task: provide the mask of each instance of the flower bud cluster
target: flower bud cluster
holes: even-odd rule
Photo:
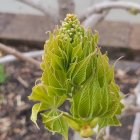
[[[62,38],[67,40],[69,37],[71,42],[72,41],[73,41],[75,36],[78,36],[82,39],[84,31],[85,30],[81,27],[80,23],[77,18],[74,14],[67,14],[67,15],[63,22],[62,23],[62,27],[60,29],[61,36]]]

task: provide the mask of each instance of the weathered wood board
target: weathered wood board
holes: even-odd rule
[[[45,32],[49,31],[53,29],[55,25],[54,24],[48,17],[39,16],[31,15],[22,15],[10,14],[0,13],[0,39],[11,40],[21,41],[32,42],[43,42],[46,40],[47,36]],[[140,50],[140,24],[133,24],[122,22],[104,21],[98,25],[95,29],[99,32],[100,36],[100,40],[99,45],[102,46],[112,47],[123,48],[129,48],[135,50]]]
[[[101,23],[97,26],[97,31],[99,32],[100,36],[100,45],[102,46],[124,48],[129,48],[135,50],[140,50],[140,24],[135,24],[124,22],[117,22],[109,21],[105,21]]]
[[[50,18],[48,17],[40,16],[30,15],[6,14],[0,13],[0,39],[12,40],[32,42],[40,42],[45,41],[46,37],[46,33],[44,32],[51,30],[53,28],[54,24],[52,23]]]
[[[105,21],[107,22],[103,22],[99,25],[98,25],[96,30],[99,32],[100,36],[100,45],[106,46],[119,47],[125,48],[126,46],[128,49],[130,42],[129,42],[130,40],[130,36],[132,33],[131,25],[132,26],[134,26],[127,23],[123,23],[115,22]]]

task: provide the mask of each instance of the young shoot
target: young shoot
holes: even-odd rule
[[[81,136],[86,138],[99,133],[101,129],[107,126],[115,126],[120,125],[117,115],[121,114],[123,106],[121,102],[120,90],[119,86],[115,83],[114,76],[114,65],[109,65],[109,60],[107,54],[102,54],[99,47],[97,46],[98,42],[98,33],[93,33],[90,29],[86,30],[80,23],[77,18],[74,14],[68,14],[64,20],[61,26],[56,28],[50,35],[44,46],[44,53],[42,59],[41,67],[42,71],[42,76],[40,79],[41,82],[33,87],[32,92],[28,99],[39,102],[33,106],[32,111],[31,119],[38,127],[37,122],[37,115],[41,111],[42,121],[46,129],[54,133],[58,133],[64,136],[65,140],[68,140],[68,129],[70,128],[78,132]],[[65,112],[61,106],[67,101],[70,105],[69,111]],[[98,132],[95,132],[95,127]]]

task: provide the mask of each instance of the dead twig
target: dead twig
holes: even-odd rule
[[[24,56],[29,57],[37,57],[42,56],[44,51],[43,50],[39,50],[37,51],[33,51],[22,53]],[[5,64],[3,63],[11,62],[17,60],[17,58],[15,56],[11,55],[5,55],[7,56],[0,57],[0,64]]]
[[[125,116],[135,115],[136,113],[140,113],[140,107],[139,106],[135,106],[131,105],[133,106],[129,106],[125,108],[121,116],[119,117],[121,118]]]
[[[54,18],[52,19],[56,22],[58,20],[56,16],[56,12],[55,14],[56,11],[50,7],[43,6],[45,5],[41,3],[43,2],[40,0],[16,0],[18,1],[28,5],[38,10],[43,13],[43,14],[52,18]]]
[[[139,111],[136,115],[134,123],[132,132],[131,137],[131,139],[129,140],[139,140],[140,138],[140,113]],[[137,104],[139,107],[140,109],[140,82],[139,82],[136,87],[135,89],[135,93],[137,98]]]
[[[134,70],[135,71],[139,69],[140,68],[140,64],[137,62],[131,62],[122,60],[118,62],[117,61],[115,68],[117,69],[121,69],[126,71],[130,70]],[[24,56],[29,58],[30,57],[39,57],[43,55],[43,50],[38,50],[40,51],[34,51],[23,53],[22,52],[22,56],[23,54]],[[15,61],[17,58],[15,56],[11,55],[6,55],[8,56],[4,56],[0,58],[0,64],[7,63],[8,62]],[[115,61],[111,60],[110,63],[111,64],[115,63]]]
[[[100,22],[103,20],[104,20],[104,19],[108,14],[110,10],[108,10],[106,11],[101,13],[97,13],[93,14],[90,16],[84,21],[83,20],[83,24],[85,28],[94,27]],[[107,0],[110,1],[118,1],[116,0]]]
[[[18,51],[14,49],[9,46],[5,45],[1,43],[0,44],[0,50],[6,53],[13,55],[19,59],[25,61],[29,62],[29,63],[33,64],[38,67],[40,67],[40,62],[39,62],[36,60],[32,58],[30,58],[26,56],[25,56],[21,53]]]
[[[98,4],[94,4],[93,6],[89,8],[83,13],[79,16],[80,21],[82,21],[82,22],[86,19],[93,14],[97,13],[101,13],[107,10],[112,9],[121,9],[128,10],[130,13],[135,14],[140,13],[140,4],[134,3],[134,2],[118,1],[110,2],[112,1],[108,2],[110,1],[106,2],[103,2]]]
[[[85,28],[94,27],[105,18],[109,11],[102,13],[97,13],[90,16],[85,20],[84,20],[82,24],[83,24]]]
[[[25,81],[22,77],[18,76],[20,77],[17,77],[17,80],[26,88],[30,87],[28,86],[30,85],[26,82],[28,81]]]
[[[125,109],[124,107],[122,114],[118,117],[121,118],[126,117],[132,115],[136,115],[136,113],[140,112],[140,106],[136,105],[136,101],[137,99],[136,95],[132,95],[134,94],[130,95],[126,98],[125,97],[122,101],[125,106]]]

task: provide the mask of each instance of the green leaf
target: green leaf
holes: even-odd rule
[[[29,96],[28,97],[30,100],[39,101],[43,102],[48,103],[48,100],[49,96],[48,98],[47,87],[46,86],[42,84],[39,84],[35,86],[32,90],[32,94]]]
[[[6,78],[6,76],[4,70],[4,66],[2,65],[0,65],[0,84],[5,82]]]
[[[73,73],[75,68],[77,64],[77,59],[75,62],[71,63],[67,72],[67,77],[70,79],[72,79],[72,73]]]
[[[68,124],[72,129],[76,131],[80,131],[81,126],[80,126],[79,122],[67,113],[64,113],[63,116],[64,120],[66,120]]]
[[[113,83],[115,82],[110,82],[112,83],[108,86],[105,87],[108,87],[108,98],[109,96],[108,101],[108,108],[104,114],[102,114],[102,117],[111,117],[115,115],[116,114],[121,114],[121,111],[123,107],[123,105],[120,101],[121,99],[119,95],[118,97],[119,93],[119,89],[117,85],[115,84]],[[103,98],[104,100],[104,97]]]
[[[49,52],[49,54],[51,58],[51,64],[53,68],[54,69],[63,70],[64,68],[64,62],[62,58],[58,56],[51,52]]]
[[[52,122],[60,118],[63,114],[63,113],[58,114],[58,113],[54,111],[55,112],[51,111],[49,112],[43,113],[41,114],[43,119],[43,123],[46,123],[44,124]]]
[[[93,42],[92,43],[94,44],[94,48],[95,46],[96,48],[99,41],[99,33],[97,31],[93,36]]]
[[[93,118],[96,117],[97,117],[102,114],[101,110],[103,109],[101,98],[102,100],[102,97],[101,90],[99,85],[97,84],[98,85],[94,84],[97,85],[93,87],[92,90],[93,94],[92,94],[90,99],[92,100],[91,103],[92,103],[91,106],[91,114]]]
[[[85,58],[91,53],[90,49],[91,51],[89,43],[90,41],[86,35],[83,39],[84,41],[83,42],[83,47],[84,45],[83,49],[84,57]]]
[[[121,100],[121,96],[119,95],[120,89],[118,85],[114,82],[114,81],[110,83],[109,88],[110,92],[113,92],[119,100],[120,98]]]
[[[94,119],[90,121],[90,124],[91,128],[95,128],[98,123],[98,118],[94,118]]]
[[[77,59],[79,60],[82,56],[83,55],[82,44],[83,43],[79,43],[76,47],[73,48],[72,53],[72,62]]]
[[[123,107],[124,109],[124,104],[123,104],[120,102],[119,101],[119,105],[115,113],[117,115],[121,114]]]
[[[64,66],[65,70],[66,70],[69,63],[67,62],[69,62],[69,58],[64,50],[60,49],[60,53],[63,59]]]
[[[109,85],[114,79],[114,66],[113,66],[109,68],[106,74],[107,80]]]
[[[120,126],[121,125],[119,120],[118,120],[116,116],[114,116],[110,118],[109,117],[105,118],[101,118],[97,120],[99,120],[98,125],[99,123],[99,129],[100,129],[107,126]]]
[[[67,63],[67,67],[68,69],[70,62],[71,64],[72,52],[72,48],[70,42],[68,41],[64,47],[66,48],[66,52],[68,60]]]
[[[113,76],[114,73],[113,72],[114,69],[113,68],[111,69],[109,68],[109,64],[107,55],[106,54],[102,55],[100,51],[99,52],[97,60],[97,64],[98,78],[100,85],[100,87],[104,87],[103,86],[105,82],[105,80],[108,79],[109,84],[113,78],[114,74]],[[105,78],[106,76],[106,79]]]
[[[61,96],[65,94],[66,96],[66,89],[53,87],[51,86],[49,86],[47,87],[48,93],[51,97],[51,94],[59,96]]]
[[[120,102],[113,93],[108,93],[110,94],[109,97],[108,108],[109,109],[105,111],[104,114],[101,115],[101,117],[111,117],[115,115],[120,103]]]
[[[104,78],[105,70],[104,69],[102,57],[99,55],[101,54],[98,55],[97,64],[98,78],[100,86],[101,88],[103,86],[104,82]]]
[[[86,73],[87,67],[90,61],[90,60],[93,56],[94,54],[95,56],[95,52],[93,53],[92,53],[84,59],[76,64],[74,71],[72,75],[72,82],[77,85],[79,85],[83,83],[86,78]]]
[[[51,97],[47,92],[47,87],[45,85],[41,84],[37,85],[33,88],[32,94],[29,96],[29,99],[34,101],[38,101],[42,102],[46,104],[46,108],[54,108],[58,107],[63,104],[63,103],[65,100],[67,96],[66,95],[60,96],[62,97],[54,96],[52,93]]]
[[[92,78],[88,79],[88,81],[82,85],[82,88],[77,91],[76,90],[72,99],[71,113],[75,116],[73,117],[85,118],[87,119],[91,117],[91,115],[94,111],[94,109],[95,108],[96,108],[95,112],[97,113],[97,109],[94,105],[94,104],[96,101],[99,101],[91,97],[95,95],[96,87],[94,86],[94,82],[92,81],[95,81],[94,78],[90,77]],[[95,107],[93,108],[93,105]],[[94,87],[94,91],[93,89]],[[98,92],[97,94],[99,94]]]
[[[91,59],[87,67],[86,74],[86,79],[90,78],[92,74],[93,77],[94,75],[93,74],[95,73],[96,69],[96,57],[93,57],[93,59]]]
[[[59,70],[55,71],[55,72],[54,74],[53,69],[51,73],[51,69],[48,69],[46,73],[45,71],[42,77],[42,81],[43,80],[46,85],[47,83],[47,91],[50,96],[53,95],[53,96],[56,95],[61,96],[65,94],[66,94],[66,89],[62,87],[66,86],[65,85],[64,83],[66,79],[66,75],[63,71]],[[61,76],[62,75],[64,76]]]
[[[46,128],[50,131],[54,133],[55,132],[56,132],[63,135],[66,140],[68,139],[68,126],[66,122],[62,117],[62,114],[57,112],[58,111],[50,111],[52,112],[42,113],[43,124],[44,123]]]
[[[62,88],[62,86],[60,82],[57,78],[52,68],[49,68],[45,71],[44,72],[42,76],[42,79],[41,79],[44,83],[45,84],[49,86],[49,85],[54,87],[61,88]]]
[[[86,86],[83,90],[82,88],[82,91],[78,93],[80,94],[79,100],[79,104],[77,105],[78,107],[79,116],[82,118],[88,118],[90,115],[91,102],[90,101],[90,86]]]
[[[65,101],[67,98],[67,96],[65,95],[61,96],[57,96],[59,97],[55,96],[54,101],[55,99],[55,104],[57,108],[61,106]]]
[[[64,86],[63,87],[65,86],[67,78],[66,76],[67,76],[66,72],[61,70],[55,70],[55,75],[60,84]]]
[[[39,104],[35,104],[32,108],[31,120],[35,123],[38,128],[39,128],[36,122],[37,120],[37,114],[41,111],[49,109],[45,103],[37,103]]]
[[[82,61],[76,64],[74,72],[73,71],[72,81],[74,84],[79,85],[83,82],[84,82],[84,81],[86,77],[86,70],[88,62],[87,59],[86,60],[82,60]]]
[[[109,106],[109,95],[107,87],[107,83],[106,85],[105,83],[103,88],[101,88],[101,100],[100,105],[102,109],[101,110],[100,116],[101,114],[101,116],[105,114],[108,110]]]

